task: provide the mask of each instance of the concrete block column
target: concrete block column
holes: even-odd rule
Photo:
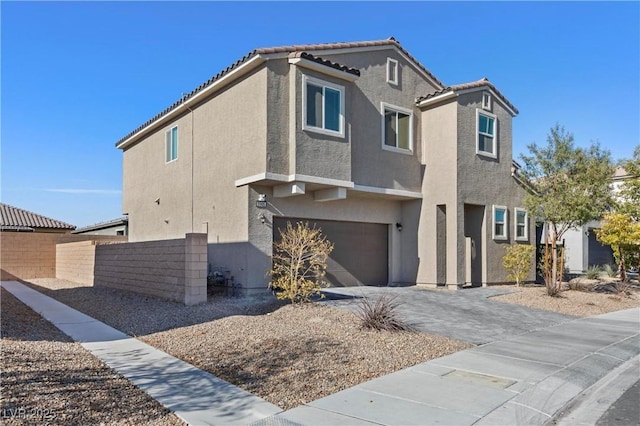
[[[185,286],[184,305],[193,305],[207,302],[207,283],[208,261],[208,253],[207,234],[201,233],[187,233],[185,240]]]

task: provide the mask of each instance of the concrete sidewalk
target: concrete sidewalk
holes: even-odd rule
[[[622,376],[631,385],[640,376],[640,312],[638,308],[585,318],[573,319],[466,350],[381,377],[285,412],[274,405],[131,337],[17,282],[1,282],[3,287],[143,390],[188,423],[194,425],[218,424],[285,425],[427,425],[432,424],[465,425],[538,425],[549,423],[561,413],[566,424],[595,424],[607,407],[626,390],[625,386],[611,386]],[[582,406],[594,407],[591,401],[611,401],[600,408],[567,414],[567,409],[582,399]]]
[[[540,425],[549,422],[572,401],[586,391],[597,387],[601,398],[606,398],[609,388],[597,384],[614,381],[616,377],[632,374],[637,380],[640,370],[640,308],[628,310],[574,320],[480,346],[427,362],[356,386],[266,419],[255,422],[253,426],[302,424],[309,425],[421,425],[433,424],[456,425]],[[593,425],[602,413],[590,419]]]
[[[103,361],[190,425],[244,425],[282,411],[279,407],[269,403],[258,397],[191,365],[152,347],[80,312],[17,282],[2,282],[1,286],[10,292],[17,298]]]

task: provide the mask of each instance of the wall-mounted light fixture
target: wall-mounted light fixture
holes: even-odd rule
[[[397,224],[396,222],[396,227],[399,232],[401,232],[403,228],[402,224],[398,222]]]
[[[258,198],[256,201],[256,207],[259,208],[266,208],[267,206],[266,194],[258,194]]]
[[[156,198],[154,201],[155,203],[159,205],[160,203],[160,198]]]
[[[264,224],[266,221],[266,217],[264,213],[261,213],[259,216],[259,218],[262,224]]]

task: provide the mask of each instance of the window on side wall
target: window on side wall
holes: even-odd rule
[[[178,127],[174,125],[174,127],[167,131],[165,135],[165,150],[166,154],[165,161],[168,163],[173,161],[178,158]]]
[[[383,149],[405,153],[411,153],[413,148],[412,133],[412,124],[413,114],[411,110],[383,103],[381,104],[382,120]]]
[[[497,158],[497,140],[495,136],[497,132],[497,121],[495,115],[484,111],[476,110],[477,120],[477,154],[487,156],[493,158]]]
[[[493,239],[500,240],[507,240],[508,218],[508,211],[506,207],[502,206],[493,206]]]
[[[343,137],[344,135],[344,87],[339,85],[327,82],[311,77],[305,76],[303,80],[303,100],[305,105],[304,110],[303,125],[303,129],[326,134]]]
[[[398,61],[387,57],[387,66],[386,79],[387,83],[394,85],[398,85],[399,80],[398,73]]]
[[[528,241],[528,215],[526,210],[521,208],[515,208],[515,239],[518,241]]]

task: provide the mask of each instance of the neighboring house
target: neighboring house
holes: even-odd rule
[[[454,289],[466,284],[483,285],[507,281],[501,263],[506,244],[534,242],[534,231],[523,205],[524,191],[512,159],[512,118],[519,112],[487,79],[453,86],[445,85],[405,50],[394,38],[377,41],[287,46],[254,50],[118,141],[116,146],[123,151],[123,210],[128,216],[130,242],[184,238],[185,233],[207,233],[209,242],[208,259],[212,270],[223,270],[245,288],[266,289],[274,239],[288,221],[302,220],[320,227],[335,246],[326,275],[333,285],[444,285]]]
[[[102,222],[87,226],[78,228],[71,233],[75,234],[105,235],[120,235],[124,236],[128,235],[128,217],[122,217],[108,221]]]
[[[0,203],[0,230],[11,232],[29,232],[52,233],[68,233],[77,228],[73,225],[25,210],[2,203]]]
[[[610,246],[601,244],[597,239],[594,231],[601,228],[601,224],[599,220],[597,221],[592,221],[581,227],[575,229],[571,229],[566,232],[563,239],[566,252],[566,269],[569,274],[582,274],[591,266],[602,266],[608,264],[613,266],[616,264],[613,252]],[[611,188],[614,196],[618,194],[623,184],[631,176],[621,167],[617,167],[612,177]]]

